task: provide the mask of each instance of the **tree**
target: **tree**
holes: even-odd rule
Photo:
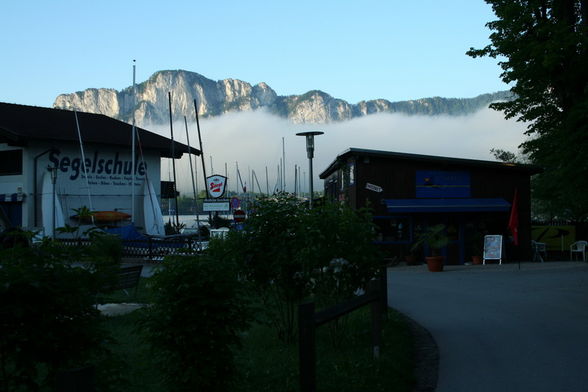
[[[494,103],[490,107],[504,112],[506,117],[529,123],[526,133],[530,138],[520,146],[533,163],[544,167],[545,171],[534,180],[534,197],[538,199],[549,215],[584,221],[588,216],[588,163],[586,158],[588,150],[588,65],[588,0],[486,0],[492,7],[498,19],[486,24],[492,32],[490,36],[491,44],[482,49],[471,48],[466,54],[473,57],[487,56],[500,59],[499,64],[503,70],[501,77],[505,83],[513,83],[514,100]]]
[[[516,154],[510,151],[502,150],[504,149],[491,148],[490,153],[499,161],[510,163],[517,163],[518,158],[517,158]]]
[[[263,305],[263,320],[272,325],[281,340],[287,343],[293,342],[296,336],[296,312],[298,304],[311,297],[319,308],[333,305],[353,296],[357,289],[365,289],[369,281],[377,275],[381,259],[373,243],[374,231],[371,215],[365,210],[356,211],[346,205],[331,203],[319,203],[310,209],[307,204],[288,193],[279,193],[273,196],[257,200],[241,231],[232,231],[224,241],[211,243],[207,251],[212,258],[241,266],[240,277],[250,283],[253,291]]]

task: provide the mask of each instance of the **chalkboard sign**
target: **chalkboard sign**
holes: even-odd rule
[[[502,235],[484,235],[484,242],[483,263],[485,264],[487,260],[499,260],[499,264],[501,264],[502,254]]]

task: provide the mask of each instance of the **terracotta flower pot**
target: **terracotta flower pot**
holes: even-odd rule
[[[482,264],[482,257],[480,256],[472,256],[472,262],[474,265],[478,265]]]
[[[444,257],[442,256],[432,256],[430,257],[425,257],[429,271],[434,272],[439,272],[443,271],[444,263]]]

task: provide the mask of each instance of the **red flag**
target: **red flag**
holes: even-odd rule
[[[518,216],[518,189],[515,189],[511,210],[510,216],[508,224],[508,228],[512,234],[513,240],[514,245],[518,245],[518,225],[519,221]]]

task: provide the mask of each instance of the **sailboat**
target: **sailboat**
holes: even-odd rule
[[[42,219],[44,231],[44,236],[53,237],[54,233],[54,228],[65,227],[65,222],[62,207],[57,194],[54,188],[55,186],[52,181],[50,172],[46,172],[43,176],[42,183],[42,196],[41,203]]]
[[[146,176],[144,182],[144,197],[143,201],[144,215],[144,229],[146,234],[157,236],[164,236],[165,232],[162,213],[153,185]]]

